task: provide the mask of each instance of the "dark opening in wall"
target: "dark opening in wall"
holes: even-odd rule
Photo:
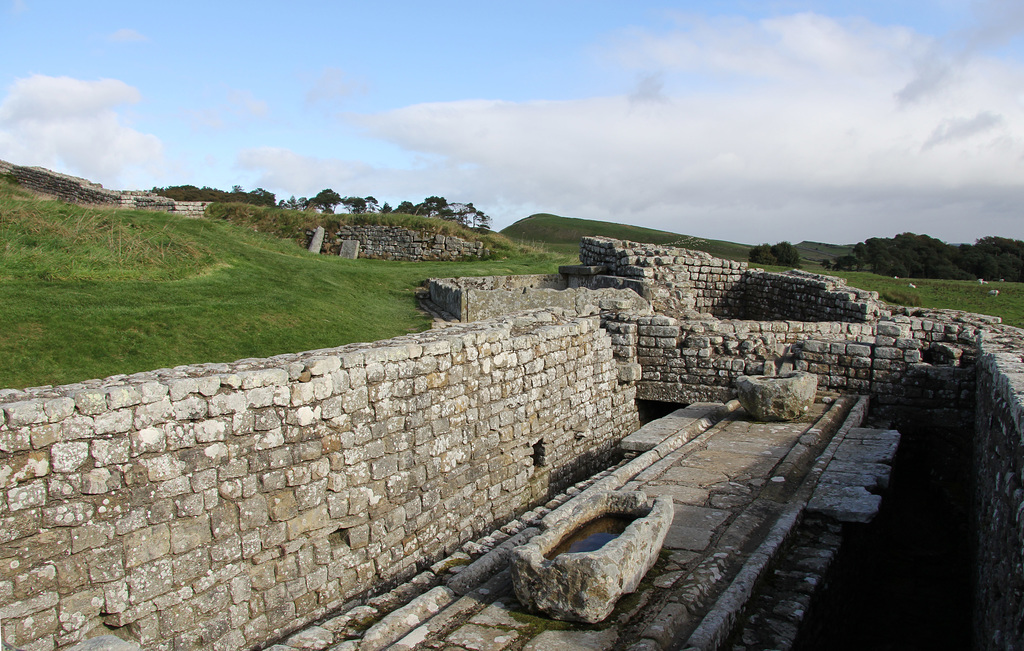
[[[348,528],[341,527],[328,535],[328,540],[333,548],[341,545],[350,546],[350,542],[349,533],[350,529]]]
[[[679,403],[637,399],[635,402],[637,408],[641,426],[665,416],[680,408],[687,406]]]
[[[532,454],[533,464],[536,467],[541,467],[546,465],[546,455],[544,439],[541,439],[532,445],[533,450]]]

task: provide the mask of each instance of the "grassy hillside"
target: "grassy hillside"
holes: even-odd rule
[[[832,261],[839,257],[852,254],[853,245],[840,245],[806,241],[801,241],[795,245],[803,259],[813,262],[820,265],[822,260],[827,260]]]
[[[580,238],[584,236],[601,236],[624,240],[656,244],[663,244],[704,251],[723,258],[746,261],[750,246],[723,241],[699,238],[676,233],[617,223],[562,217],[545,213],[539,213],[521,220],[502,230],[502,234],[516,241],[572,255],[578,255]]]
[[[0,388],[55,384],[192,363],[223,362],[380,339],[429,328],[429,319],[415,308],[414,288],[431,276],[549,273],[569,260],[562,256],[524,252],[507,244],[501,255],[489,261],[454,263],[408,263],[347,259],[309,254],[293,243],[220,220],[187,220],[159,212],[99,210],[38,199],[0,179],[0,379]]]
[[[929,279],[896,279],[871,273],[846,271],[836,272],[830,271],[825,273],[846,278],[849,285],[866,290],[879,292],[881,298],[889,302],[908,306],[959,310],[1002,317],[1004,323],[1017,327],[1024,327],[1024,283],[997,282],[981,285],[974,281],[964,281]],[[991,289],[999,289],[999,296],[989,296]],[[917,286],[911,289],[910,284]]]

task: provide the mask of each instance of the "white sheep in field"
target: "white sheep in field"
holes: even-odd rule
[[[910,288],[916,289],[917,287],[915,284],[911,283],[909,283],[908,286]]]
[[[995,290],[990,290],[988,293],[989,296],[998,296],[999,294],[999,290],[997,289],[993,289]]]
[[[986,280],[979,278],[978,281],[979,284],[988,284],[988,282]]]

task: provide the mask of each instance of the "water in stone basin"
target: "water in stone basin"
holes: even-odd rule
[[[579,527],[561,541],[549,552],[544,556],[548,561],[563,553],[575,553],[596,551],[621,534],[630,523],[637,518],[621,515],[610,514],[596,518]]]

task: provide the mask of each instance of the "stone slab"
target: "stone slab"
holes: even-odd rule
[[[667,469],[658,479],[664,482],[669,482],[689,486],[707,487],[724,481],[728,481],[729,477],[722,472],[714,469],[680,466]]]
[[[474,651],[501,651],[509,647],[518,639],[520,634],[514,631],[491,628],[474,624],[465,624],[454,631],[444,640],[449,643]]]
[[[318,226],[315,230],[308,248],[309,251],[313,253],[320,253],[325,235],[325,230],[322,226]]]
[[[844,486],[833,484],[824,484],[818,486],[807,507],[808,511],[822,514],[842,522],[849,522],[868,523],[876,516],[881,504],[881,496],[872,494],[860,486]]]
[[[604,651],[618,648],[619,633],[614,626],[603,631],[546,631],[537,636],[523,647],[523,651]]]
[[[663,546],[667,549],[681,549],[693,551],[701,551],[707,548],[719,526],[723,524],[731,515],[730,511],[687,505],[677,505],[675,509],[675,517],[667,535]]]
[[[339,257],[347,259],[357,259],[360,251],[360,240],[344,240],[341,245],[339,252]]]
[[[675,502],[684,504],[697,505],[703,505],[707,500],[709,496],[709,491],[705,489],[691,487],[673,484],[646,484],[638,488],[651,497],[656,497],[664,495],[671,497]]]
[[[731,478],[743,476],[767,476],[778,460],[772,457],[765,457],[714,450],[702,450],[689,455],[682,461],[681,465],[720,472]]]

